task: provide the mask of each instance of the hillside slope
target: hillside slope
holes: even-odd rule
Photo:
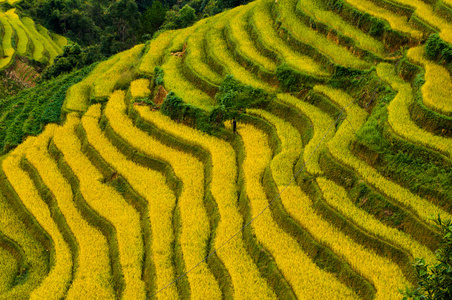
[[[452,12],[446,1],[359,0],[258,0],[197,22],[193,27],[163,32],[156,38],[91,67],[90,74],[64,78],[76,84],[66,85],[62,108],[64,121],[47,125],[41,134],[23,139],[24,133],[13,143],[14,131],[0,141],[8,153],[1,158],[0,179],[0,214],[6,214],[0,223],[0,298],[62,299],[142,299],[153,298],[232,299],[401,299],[399,290],[416,283],[412,264],[417,256],[434,263],[439,237],[430,216],[452,217],[452,130],[450,97],[449,30]],[[41,98],[29,103],[19,97],[9,112],[15,119],[2,112],[0,124],[14,124],[20,130],[42,127],[42,123],[22,120]],[[439,45],[427,39],[433,31],[439,33]],[[237,134],[232,132],[230,117],[237,117]],[[40,109],[36,113],[41,119],[47,115]]]

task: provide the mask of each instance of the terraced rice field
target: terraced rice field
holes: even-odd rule
[[[11,103],[0,102],[0,139],[5,155],[0,158],[0,299],[305,299],[402,299],[399,290],[415,285],[414,260],[420,257],[433,264],[440,239],[430,216],[439,214],[443,219],[452,219],[452,131],[450,94],[451,66],[427,59],[423,42],[434,28],[446,40],[450,24],[445,18],[437,19],[434,5],[419,1],[340,0],[336,2],[317,0],[258,0],[197,22],[193,27],[164,32],[145,45],[139,45],[99,63],[65,89],[62,121],[50,124],[38,135],[40,125],[25,118],[34,108],[21,97]],[[191,108],[207,115],[219,107],[217,94],[228,75],[259,93],[268,93],[271,100],[267,105],[239,110],[236,134],[228,120],[211,134],[193,128],[190,118],[173,120],[150,104],[162,92],[173,92]],[[50,61],[65,42],[28,18],[19,19],[13,10],[0,14],[3,35],[2,46],[4,65],[17,52]],[[419,110],[434,117],[419,121]],[[299,79],[286,82],[286,72]],[[43,118],[43,111],[35,111],[35,118]]]
[[[20,18],[16,12],[16,7],[4,12],[0,10],[0,21],[3,31],[1,50],[3,54],[0,58],[0,70],[7,68],[14,60],[16,54],[30,58],[45,64],[51,64],[56,57],[63,52],[62,48],[68,43],[67,39],[58,35],[53,33],[49,34],[48,30],[38,24],[35,24],[33,20],[27,17]],[[12,4],[18,1],[11,0],[3,1]]]

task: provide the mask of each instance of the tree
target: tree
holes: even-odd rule
[[[165,20],[166,9],[165,9],[160,1],[155,0],[150,7],[147,8],[141,19],[142,29],[143,35],[147,34],[151,35],[158,30]]]
[[[404,295],[403,299],[428,300],[448,300],[452,299],[452,220],[444,221],[438,216],[438,218],[435,222],[442,235],[440,246],[436,253],[438,263],[431,266],[425,263],[424,259],[418,259],[415,263],[416,274],[419,281],[418,286],[414,289],[407,289],[402,292]]]

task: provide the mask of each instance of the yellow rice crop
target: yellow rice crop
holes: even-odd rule
[[[11,12],[11,18],[15,19],[16,23],[20,23],[20,26],[24,31],[33,44],[33,59],[34,59],[41,62],[46,62],[47,58],[45,57],[44,56],[44,46],[40,40],[38,36],[39,35],[34,27],[29,27],[30,23],[31,22],[27,22],[27,18],[25,17],[25,23],[23,23],[24,20],[20,20],[18,16],[15,13],[15,9],[12,9],[5,13],[7,14]],[[22,38],[20,35],[18,39]]]
[[[130,90],[131,94],[134,99],[139,98],[143,98],[148,97],[151,93],[150,88],[149,90],[150,81],[147,79],[142,78],[144,79],[138,79],[131,82],[130,86]]]
[[[409,207],[423,220],[428,223],[432,223],[431,216],[436,216],[439,214],[445,219],[450,219],[452,216],[448,213],[422,198],[414,194],[392,181],[385,178],[373,168],[353,155],[348,146],[355,140],[356,130],[363,125],[367,117],[367,113],[357,105],[353,103],[353,99],[347,94],[339,90],[323,86],[315,86],[314,90],[324,94],[340,106],[345,108],[348,121],[344,121],[333,138],[328,143],[328,149],[333,156],[341,162],[350,167],[368,182],[374,186],[379,188],[386,194],[399,202],[403,205]]]
[[[25,56],[27,53],[29,39],[26,33],[23,25],[18,16],[15,12],[15,8],[12,8],[3,14],[7,17],[10,24],[13,28],[16,34],[18,39],[17,41],[17,45],[16,49],[19,54]]]
[[[205,54],[203,50],[204,46],[206,32],[211,28],[206,24],[191,34],[187,41],[187,53],[185,59],[185,63],[203,78],[217,85],[220,85],[223,77],[219,74],[213,71],[209,65],[203,61]],[[214,20],[213,18],[210,18],[208,24],[210,25]]]
[[[182,58],[175,56],[170,56],[162,66],[164,73],[164,80],[165,88],[169,91],[173,91],[187,103],[207,111],[211,111],[215,103],[213,99],[208,95],[204,92],[198,88],[191,82],[185,78],[181,71],[182,65],[183,63]]]
[[[269,91],[275,91],[275,88],[261,81],[253,74],[235,60],[232,54],[229,50],[224,35],[224,29],[231,17],[235,15],[243,7],[237,7],[222,14],[218,21],[213,24],[207,36],[208,47],[210,48],[210,52],[215,58],[219,62],[226,67],[228,73],[233,75],[238,80],[245,84],[250,85],[256,88],[260,88]]]
[[[166,178],[160,173],[141,166],[128,159],[114,147],[100,129],[98,122],[101,115],[101,108],[99,103],[90,107],[82,120],[83,127],[84,127],[89,144],[104,158],[106,162],[116,170],[119,174],[125,178],[135,191],[141,195],[148,203],[149,208],[147,217],[150,221],[152,233],[152,242],[151,249],[153,262],[155,266],[157,291],[159,290],[175,279],[172,259],[174,236],[172,226],[172,216],[176,201],[176,197],[166,184]],[[158,297],[164,299],[173,299],[178,297],[176,285],[172,285],[160,293],[159,292]]]
[[[141,62],[138,69],[140,73],[147,74],[153,74],[154,70],[156,66],[160,65],[160,61],[164,55],[164,51],[166,47],[170,44],[175,35],[179,33],[179,31],[170,31],[170,30],[162,33],[155,39],[150,42],[148,51],[142,56]]]
[[[376,299],[396,299],[399,293],[398,289],[405,286],[407,282],[398,266],[393,262],[387,259],[380,257],[375,253],[358,244],[318,215],[316,213],[308,196],[303,193],[292,178],[294,177],[293,166],[301,153],[302,145],[301,138],[298,131],[289,123],[267,112],[259,110],[249,110],[254,114],[260,115],[274,126],[281,142],[280,151],[272,160],[270,164],[271,169],[275,182],[279,188],[281,200],[288,213],[310,232],[313,237],[323,244],[327,245],[344,259],[361,275],[373,283],[377,290]]]
[[[135,127],[125,113],[126,107],[124,100],[125,95],[123,91],[118,90],[111,95],[106,107],[105,114],[114,131],[136,149],[148,155],[167,162],[172,166],[176,176],[181,179],[183,185],[181,194],[178,200],[181,218],[181,233],[180,240],[186,271],[198,266],[186,275],[190,284],[191,295],[192,299],[221,299],[221,292],[219,286],[204,260],[206,254],[207,240],[210,234],[209,222],[203,202],[204,192],[204,181],[203,164],[192,156],[167,146]]]
[[[251,14],[250,14],[256,5],[257,2],[251,2],[242,8],[234,18],[228,25],[229,33],[237,44],[237,51],[241,53],[250,60],[257,64],[261,66],[265,69],[270,72],[276,72],[276,62],[261,54],[254,43],[246,29],[249,25],[248,20]]]
[[[327,10],[322,9],[322,5],[319,5],[320,0],[305,0],[303,1],[298,1],[296,6],[297,10],[301,10],[302,11],[309,16],[323,23],[349,37],[353,39],[357,44],[361,48],[375,53],[379,55],[383,55],[385,51],[383,44],[379,41],[375,39],[361,31],[342,19],[339,15]]]
[[[217,254],[220,259],[224,264],[228,271],[234,288],[234,299],[249,299],[256,295],[261,299],[271,299],[276,297],[265,281],[260,275],[258,270],[249,256],[244,245],[242,233],[239,231],[243,223],[243,219],[238,211],[237,202],[237,191],[235,181],[237,176],[236,159],[235,153],[231,145],[224,141],[173,121],[159,112],[152,112],[148,109],[144,107],[135,107],[143,119],[153,124],[158,128],[175,136],[181,137],[188,142],[206,149],[211,154],[212,168],[212,176],[210,184],[210,191],[218,206],[220,218],[216,231],[214,248],[217,249],[227,241],[228,244],[219,250]],[[240,232],[231,241],[227,240],[236,232]]]
[[[91,163],[81,150],[81,144],[75,133],[75,128],[79,125],[80,121],[78,117],[74,112],[67,116],[67,120],[64,126],[58,129],[54,137],[55,144],[62,153],[66,162],[77,177],[79,181],[79,189],[83,197],[88,205],[101,216],[112,224],[115,228],[120,260],[121,268],[124,278],[125,286],[122,297],[124,299],[146,299],[145,283],[141,280],[143,257],[143,243],[139,215],[124,199],[113,187],[102,183],[103,176]]]
[[[404,82],[401,78],[396,75],[392,66],[388,64],[379,64],[377,67],[377,72],[378,76],[390,84],[398,93],[388,106],[388,121],[395,133],[409,140],[448,154],[449,157],[452,157],[452,140],[450,139],[435,135],[418,127],[411,118],[410,115],[409,108],[413,101],[414,101],[411,87],[409,83]]]
[[[47,43],[56,51],[57,55],[62,54],[63,52],[62,47],[59,46],[51,37],[48,30],[44,27],[39,24],[36,25],[38,31],[41,36],[45,38]],[[56,57],[51,57],[54,58]]]
[[[70,283],[72,279],[72,273],[73,263],[70,249],[67,244],[53,219],[49,208],[40,196],[33,182],[26,172],[20,168],[20,161],[28,147],[34,147],[45,146],[46,141],[52,136],[55,127],[51,126],[42,134],[38,137],[30,137],[9,154],[2,164],[3,169],[7,178],[25,207],[34,217],[51,238],[55,249],[54,260],[54,264],[49,273],[40,284],[39,287],[32,291],[29,299],[60,299],[65,295]]]
[[[325,76],[329,74],[317,63],[312,59],[293,50],[279,37],[273,26],[273,20],[270,14],[270,6],[272,1],[261,0],[258,5],[255,6],[251,16],[251,24],[256,29],[257,33],[262,41],[268,47],[279,54],[288,65],[303,72],[316,76]],[[307,34],[306,30],[311,30],[307,27],[302,29],[303,35]]]
[[[99,231],[88,223],[79,212],[74,203],[72,190],[70,185],[60,172],[56,164],[52,159],[46,149],[42,148],[31,148],[27,150],[26,157],[31,164],[35,167],[43,181],[55,197],[56,202],[75,238],[78,245],[77,262],[76,260],[77,268],[71,285],[65,299],[112,299],[115,297],[113,288],[108,245],[106,238]]]
[[[322,191],[324,198],[328,204],[337,210],[343,215],[368,232],[385,240],[389,241],[397,246],[407,250],[411,254],[413,258],[422,258],[426,259],[428,263],[433,263],[437,261],[433,252],[425,246],[418,243],[418,242],[402,231],[386,226],[374,217],[363,210],[359,209],[349,198],[344,188],[325,178],[321,177],[317,177],[316,179]]]
[[[243,125],[238,128],[238,133],[242,136],[246,155],[243,164],[244,179],[246,191],[249,201],[251,209],[251,215],[254,216],[263,211],[251,224],[254,233],[261,244],[271,253],[283,275],[291,285],[298,298],[305,299],[310,299],[314,298],[323,299],[358,299],[357,295],[351,290],[340,283],[332,274],[319,269],[301,249],[295,240],[278,226],[273,219],[270,209],[263,210],[268,206],[268,201],[262,186],[261,179],[265,168],[270,163],[271,155],[271,151],[268,144],[267,137],[263,132],[250,125]]]
[[[291,31],[294,36],[301,41],[314,47],[332,59],[336,63],[348,67],[360,69],[368,68],[371,65],[355,56],[345,48],[338,45],[330,41],[325,37],[319,34],[303,23],[297,17],[295,12],[297,0],[280,0],[277,4],[280,14],[282,25]],[[268,5],[274,1],[261,0]]]
[[[54,33],[50,33],[50,35],[52,39],[60,48],[62,48],[68,44],[68,43],[67,39],[63,36]]]
[[[343,0],[357,9],[361,11],[365,12],[373,16],[387,21],[390,25],[393,30],[404,32],[402,33],[407,33],[413,38],[420,40],[422,36],[422,32],[418,31],[408,24],[408,19],[406,16],[398,15],[375,4],[370,0]]]
[[[417,47],[415,48],[411,48],[407,53],[407,57],[416,63],[422,65],[425,69],[425,83],[422,87],[423,102],[427,106],[442,113],[448,114],[452,113],[452,80],[449,71],[445,68],[425,58],[425,47]]]
[[[393,0],[394,2],[409,6],[415,8],[415,14],[423,21],[435,28],[440,30],[440,37],[449,43],[452,43],[452,24],[446,20],[436,14],[434,10],[434,6],[430,5],[423,1],[419,0]]]
[[[127,74],[132,68],[134,68],[138,61],[140,54],[143,49],[144,45],[142,44],[136,46],[129,50],[120,53],[111,59],[116,61],[106,72],[100,73],[93,71],[92,75],[96,74],[96,78],[93,83],[93,90],[95,98],[101,98],[108,97],[115,87],[115,86],[119,80],[132,81],[131,75]]]
[[[334,132],[333,119],[327,114],[318,109],[314,106],[308,103],[302,101],[288,94],[277,94],[278,100],[295,108],[310,119],[314,128],[314,135],[306,146],[303,153],[303,158],[308,172],[314,175],[319,175],[323,173],[319,165],[319,156],[323,149],[325,148],[326,142],[334,136]]]

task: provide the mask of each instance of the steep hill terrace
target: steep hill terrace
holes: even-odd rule
[[[163,32],[154,39],[75,74],[70,74],[42,90],[34,89],[30,102],[21,94],[8,102],[0,102],[0,141],[5,154],[0,161],[0,259],[0,298],[9,298],[21,293],[34,299],[68,298],[137,299],[157,298],[230,299],[396,299],[401,297],[399,290],[416,283],[412,263],[417,256],[434,263],[439,237],[430,216],[439,214],[443,219],[452,219],[452,125],[449,99],[450,67],[426,58],[424,43],[430,32],[438,32],[447,43],[449,0],[436,5],[435,1],[369,0],[258,0],[197,22],[193,27]],[[194,128],[193,114],[207,120],[222,109],[219,96],[229,75],[259,96],[266,93],[271,101],[259,107],[240,108],[235,135],[228,120],[209,133]],[[22,52],[36,41],[54,48],[61,43],[38,26],[34,31],[28,19],[20,27],[7,16],[1,20],[7,37],[41,33],[42,37],[20,42]],[[183,100],[182,117],[173,120],[157,109],[169,91],[164,106],[175,94]],[[46,56],[52,51],[33,46],[29,53]],[[55,108],[61,108],[64,116],[60,120]],[[45,103],[46,94],[54,100]]]

